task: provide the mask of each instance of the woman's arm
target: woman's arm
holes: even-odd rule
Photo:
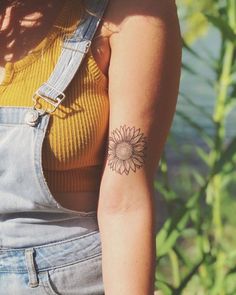
[[[109,130],[109,149],[101,185],[98,210],[98,220],[101,234],[103,257],[103,276],[106,295],[153,295],[154,267],[155,257],[153,186],[153,179],[174,114],[179,84],[181,57],[181,49],[180,34],[175,2],[171,0],[113,0],[110,9],[110,20],[118,30],[110,39],[111,55],[109,74],[110,121]]]

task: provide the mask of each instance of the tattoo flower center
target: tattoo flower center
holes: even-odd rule
[[[108,160],[108,164],[111,169],[116,172],[120,174],[124,174],[128,175],[131,170],[134,172],[138,169],[142,167],[144,163],[146,147],[146,138],[143,133],[141,133],[140,129],[135,129],[135,127],[130,128],[125,125],[119,128],[112,131],[109,139]]]
[[[121,143],[117,144],[116,149],[116,156],[121,160],[126,160],[130,159],[131,155],[132,157],[133,148],[132,150],[132,145],[126,142]]]

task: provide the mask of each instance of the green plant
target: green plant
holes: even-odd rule
[[[221,43],[218,58],[210,57],[206,60],[187,43],[183,42],[185,50],[197,60],[202,59],[215,74],[215,80],[211,81],[205,78],[205,82],[213,88],[215,93],[214,108],[211,114],[207,113],[205,109],[184,93],[179,93],[183,98],[211,122],[214,129],[214,136],[210,135],[199,122],[195,121],[181,110],[177,110],[177,116],[186,122],[201,139],[202,145],[192,146],[191,151],[195,148],[195,154],[202,168],[189,167],[188,184],[188,189],[174,185],[170,178],[169,165],[164,154],[161,165],[159,178],[155,183],[156,190],[165,198],[169,213],[168,217],[156,237],[157,245],[157,259],[156,288],[162,291],[164,295],[173,294],[194,294],[225,295],[236,294],[236,231],[230,222],[224,207],[236,209],[235,205],[232,201],[232,194],[235,189],[236,178],[235,174],[236,154],[236,136],[227,141],[226,132],[226,120],[236,105],[236,11],[236,0],[218,1],[210,1],[204,4],[201,0],[197,4],[183,0],[184,4],[192,5],[191,14],[195,7],[205,7],[205,11],[197,9],[206,26],[213,26],[220,34]],[[183,70],[190,75],[200,75],[194,70],[183,62]],[[186,195],[180,198],[181,193]],[[180,177],[179,182],[183,181]]]

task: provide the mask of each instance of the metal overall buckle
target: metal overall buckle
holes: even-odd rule
[[[89,53],[88,52],[91,45],[91,40],[83,39],[82,39],[79,37],[75,37],[72,39],[66,40],[64,41],[62,46],[64,49],[68,49],[74,51],[79,52],[83,54]],[[80,46],[79,48],[77,47],[71,46],[80,42]],[[86,44],[82,46],[83,43],[85,43]]]
[[[46,96],[39,92],[39,90],[36,91],[32,98],[34,102],[34,104],[33,108],[38,111],[42,112],[43,111],[50,114],[54,112],[59,106],[65,98],[65,94],[47,83],[44,83],[46,86],[54,90],[57,94],[55,98]],[[46,102],[53,107],[50,108],[43,109],[39,107],[38,106],[38,105],[40,100],[46,101]]]

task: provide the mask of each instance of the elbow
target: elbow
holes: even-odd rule
[[[146,187],[140,188],[127,190],[121,189],[123,188],[115,189],[101,190],[100,193],[98,207],[98,216],[109,215],[117,215],[117,214],[121,215],[133,213],[152,209],[153,205],[153,194],[151,190]]]

